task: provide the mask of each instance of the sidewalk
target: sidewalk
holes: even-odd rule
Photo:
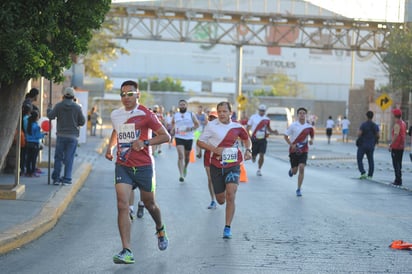
[[[40,177],[20,177],[20,184],[25,186],[25,190],[21,197],[16,200],[0,200],[0,213],[1,217],[0,226],[0,255],[19,247],[36,239],[54,227],[58,220],[86,180],[91,170],[96,157],[101,157],[100,155],[104,149],[108,140],[107,135],[103,135],[104,138],[97,136],[87,136],[87,142],[78,146],[74,163],[73,174],[73,186],[56,186],[52,184],[52,179],[48,185],[48,167],[42,169],[42,173]],[[14,183],[15,179],[13,174],[0,174],[0,185],[10,185]],[[42,162],[47,164],[48,158],[48,148],[46,145],[42,151]],[[54,148],[51,149],[51,161],[53,161],[54,155]],[[50,173],[54,170],[51,168]]]
[[[18,200],[0,200],[0,213],[2,217],[0,221],[0,254],[8,252],[34,240],[54,227],[58,220],[84,183],[92,169],[94,161],[99,157],[104,157],[100,154],[104,151],[110,132],[106,130],[102,136],[92,137],[88,136],[87,143],[81,144],[77,151],[75,162],[72,186],[56,186],[47,184],[47,168],[42,168],[44,173],[41,177],[33,178],[21,177],[20,183],[26,186],[24,194]],[[356,147],[353,143],[346,143],[338,142],[336,137],[330,145],[323,136],[317,136],[315,143],[310,149],[308,164],[308,168],[323,168],[329,172],[343,172],[346,177],[348,173],[354,179],[359,177],[356,162]],[[393,171],[391,164],[390,155],[385,146],[375,149],[375,173],[373,182],[387,185],[391,188],[390,183],[393,178]],[[288,161],[287,147],[283,139],[279,136],[269,139],[267,157],[273,157],[283,161]],[[401,188],[407,191],[412,191],[412,182],[411,178],[412,166],[409,156],[409,151],[405,151],[403,168],[404,184]],[[0,177],[0,185],[14,183],[14,175],[2,175]],[[42,159],[48,160],[48,150],[46,146],[42,154]],[[159,164],[156,169],[161,170],[163,166]],[[52,150],[52,160],[54,155]],[[364,160],[365,164],[367,168],[366,160]]]

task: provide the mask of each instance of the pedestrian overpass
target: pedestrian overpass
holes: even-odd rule
[[[129,40],[146,40],[185,43],[198,43],[205,47],[212,47],[217,44],[232,45],[237,48],[236,69],[236,99],[242,98],[242,68],[243,46],[262,46],[274,51],[282,47],[297,48],[305,48],[321,50],[337,50],[354,52],[360,57],[366,58],[372,54],[377,56],[381,61],[380,54],[386,51],[388,44],[388,39],[392,31],[404,28],[403,23],[391,22],[362,21],[349,18],[327,11],[319,12],[320,8],[306,2],[291,0],[289,9],[294,13],[282,12],[281,1],[254,0],[236,1],[211,1],[220,3],[212,6],[210,1],[181,0],[179,1],[167,1],[141,2],[113,3],[110,11],[107,15],[107,20],[114,20],[120,28],[119,33],[115,38]],[[232,6],[226,4],[231,2]]]
[[[351,51],[382,52],[386,50],[388,38],[392,30],[402,28],[403,23],[391,22],[364,21],[348,18],[328,11],[320,12],[320,8],[303,1],[288,1],[295,5],[285,9],[291,9],[295,13],[285,12],[272,12],[277,9],[269,10],[267,1],[253,1],[253,5],[264,3],[261,10],[252,11],[248,10],[242,11],[240,6],[234,12],[233,7],[227,6],[218,7],[205,4],[193,7],[193,1],[177,1],[182,5],[162,5],[160,0],[158,4],[146,5],[142,2],[114,3],[106,18],[117,21],[121,29],[121,35],[115,38],[127,39],[165,41],[199,43],[212,45],[217,44],[240,46],[289,47],[294,48],[308,48],[326,50],[331,49]],[[252,1],[234,1],[245,3],[252,5]],[[281,1],[272,1],[276,4]]]

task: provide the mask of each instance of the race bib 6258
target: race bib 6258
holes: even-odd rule
[[[238,148],[225,148],[222,153],[222,162],[225,163],[232,163],[237,162],[238,158]]]

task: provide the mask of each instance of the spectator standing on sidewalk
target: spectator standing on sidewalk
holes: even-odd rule
[[[262,104],[258,106],[258,112],[252,115],[249,119],[247,123],[247,132],[250,133],[250,137],[252,142],[252,162],[255,163],[257,155],[259,155],[258,164],[257,176],[262,176],[261,169],[263,165],[264,161],[264,156],[266,152],[267,146],[267,138],[270,133],[278,135],[278,130],[273,130],[270,126],[270,119],[265,115],[266,111],[266,106]]]
[[[313,144],[314,136],[314,130],[311,124],[308,123],[306,118],[307,110],[300,106],[297,110],[298,120],[292,123],[289,127],[284,134],[284,140],[288,143],[289,147],[289,156],[291,167],[288,174],[291,177],[299,171],[296,194],[298,197],[302,196],[301,192],[301,188],[303,183],[305,167],[306,166],[309,147],[308,144],[311,145]]]
[[[36,165],[38,156],[40,149],[40,141],[44,138],[45,134],[41,132],[40,126],[38,125],[39,115],[38,111],[32,111],[27,123],[27,130],[25,134],[26,144],[26,176],[31,177],[39,177],[40,175],[36,173]]]
[[[350,121],[346,118],[348,117],[344,116],[340,123],[341,128],[342,132],[342,142],[344,142],[348,143],[348,139],[349,129]]]
[[[375,146],[378,142],[379,138],[379,126],[372,121],[374,114],[371,110],[366,113],[367,121],[363,122],[360,127],[357,134],[358,138],[356,142],[357,147],[357,162],[359,171],[361,174],[360,179],[370,179],[373,177],[374,169],[374,150]],[[363,163],[363,159],[365,154],[366,154],[368,162],[368,173],[366,174]]]
[[[54,169],[52,175],[53,184],[58,186],[61,182],[64,185],[70,185],[72,182],[72,171],[74,159],[78,143],[79,132],[81,126],[85,125],[86,120],[82,112],[81,106],[73,100],[75,95],[73,87],[66,87],[63,92],[63,100],[55,105],[56,106],[52,109],[50,104],[47,110],[47,115],[50,120],[57,119],[56,134],[56,143],[54,159]],[[64,165],[64,172],[63,177],[60,177],[63,163]]]
[[[402,162],[403,154],[405,146],[406,134],[406,125],[402,118],[402,113],[400,109],[393,109],[392,112],[394,116],[394,125],[392,129],[391,136],[391,142],[389,146],[389,151],[390,151],[395,175],[395,179],[392,184],[396,186],[402,186]]]
[[[329,116],[326,122],[326,133],[328,144],[330,144],[331,137],[333,132],[333,129],[335,125],[335,123],[332,118],[332,116]]]
[[[20,154],[20,176],[25,175],[26,173],[26,169],[27,163],[26,158],[27,160],[27,151],[26,147],[25,136],[27,129],[28,120],[30,116],[32,111],[32,106],[30,101],[30,103],[26,102],[22,107],[22,119],[21,132],[24,133],[20,135],[25,139],[21,140],[22,144],[21,143]]]
[[[251,159],[251,141],[247,132],[244,127],[240,124],[231,120],[231,105],[227,102],[220,102],[217,106],[218,119],[213,120],[207,124],[202,134],[196,143],[202,148],[211,152],[210,172],[213,186],[217,201],[221,205],[226,202],[226,206],[225,225],[223,233],[223,238],[232,238],[231,225],[235,211],[235,199],[240,177],[240,164],[243,160],[243,155],[239,148],[238,139],[241,139],[246,149],[244,155],[245,160]]]
[[[25,96],[25,101],[24,99],[23,105],[29,105],[31,106],[31,110],[38,111],[40,114],[40,111],[38,107],[33,103],[37,101],[39,93],[39,90],[36,88],[32,88]]]
[[[113,160],[112,150],[117,144],[117,155],[115,169],[115,187],[116,191],[118,218],[117,216],[118,227],[122,245],[122,250],[117,254],[113,256],[113,262],[117,264],[132,264],[135,262],[130,243],[131,233],[131,223],[129,215],[129,201],[131,197],[133,189],[139,188],[140,192],[140,197],[153,219],[155,223],[156,234],[158,239],[158,248],[165,251],[168,246],[168,240],[165,227],[161,217],[161,212],[155,200],[155,193],[156,187],[154,161],[151,146],[167,142],[169,141],[170,136],[155,114],[143,105],[139,104],[138,99],[140,95],[138,88],[138,84],[134,81],[129,80],[122,83],[120,93],[121,101],[124,106],[111,112],[111,118],[113,129],[109,142],[105,157],[109,160]],[[152,131],[155,133],[152,138]]]
[[[90,132],[90,136],[96,136],[96,132],[97,126],[100,116],[100,115],[97,111],[95,107],[92,107],[90,114],[90,121],[91,125]]]

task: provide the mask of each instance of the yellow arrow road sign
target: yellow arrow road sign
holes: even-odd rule
[[[375,102],[382,110],[383,111],[384,111],[389,107],[391,106],[393,102],[391,98],[388,94],[384,93],[378,97]]]

